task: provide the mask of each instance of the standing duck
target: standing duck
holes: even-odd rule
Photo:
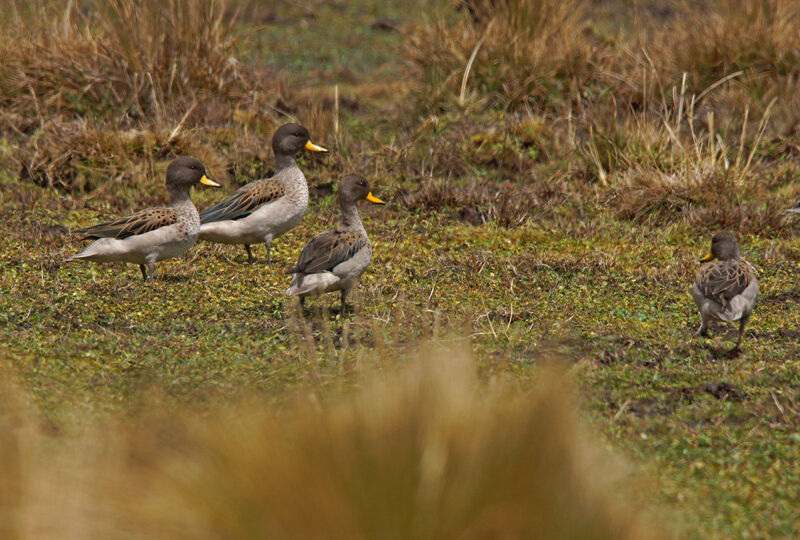
[[[190,157],[179,157],[170,163],[166,172],[166,185],[170,200],[169,206],[148,209],[114,221],[75,231],[86,239],[96,240],[77,254],[67,259],[67,262],[82,259],[97,262],[122,261],[139,265],[143,277],[146,281],[154,277],[154,262],[174,257],[186,252],[195,242],[200,231],[200,220],[198,212],[190,198],[190,188],[197,183],[218,187],[217,183],[207,177],[204,165],[198,160]]]
[[[295,123],[282,125],[275,133],[272,140],[276,171],[272,177],[250,182],[219,203],[200,212],[201,223],[200,240],[229,244],[243,244],[248,256],[248,263],[256,262],[249,245],[263,242],[267,250],[267,264],[271,265],[270,247],[273,240],[296,226],[301,220],[306,211],[308,203],[308,189],[304,173],[297,167],[296,156],[303,148],[316,152],[327,152],[327,150],[311,142],[309,132],[305,127]]]
[[[726,230],[715,234],[712,238],[711,251],[700,260],[702,264],[696,275],[695,282],[691,290],[691,294],[700,312],[701,324],[696,334],[708,337],[708,325],[711,318],[726,322],[740,321],[738,337],[734,351],[739,348],[746,324],[756,303],[759,288],[753,267],[741,259],[738,244],[734,235]]]
[[[384,202],[372,195],[367,180],[358,175],[347,175],[340,181],[338,193],[339,202],[342,212],[341,225],[336,229],[326,231],[316,236],[305,246],[300,255],[297,264],[285,273],[293,275],[291,286],[286,291],[287,296],[298,296],[302,306],[306,297],[336,291],[341,291],[342,313],[346,311],[346,297],[366,269],[371,259],[372,249],[357,208],[357,203],[363,199],[376,204],[384,204]]]

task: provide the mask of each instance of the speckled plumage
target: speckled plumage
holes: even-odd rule
[[[159,228],[178,223],[179,213],[176,209],[168,207],[162,207],[144,210],[127,217],[79,230],[74,233],[83,235],[83,239],[91,239],[108,238],[123,239],[127,237],[152,231]]]
[[[279,178],[271,178],[259,180],[247,184],[219,203],[203,211],[200,215],[202,224],[217,221],[242,219],[250,215],[261,206],[285,195],[286,191],[279,174]]]
[[[738,246],[734,234],[724,231],[713,235],[711,252],[703,258],[704,262],[696,274],[695,281],[690,292],[700,313],[702,322],[696,334],[706,336],[710,321],[714,319],[725,322],[739,321],[740,325],[736,348],[740,345],[745,326],[756,303],[759,291],[758,283],[753,267],[745,261],[741,260]]]
[[[371,195],[368,184],[364,178],[356,175],[349,175],[342,179],[339,190],[339,200],[343,215],[341,226],[336,229],[323,232],[312,239],[303,249],[296,265],[286,272],[293,276],[291,286],[286,290],[286,295],[300,297],[301,305],[306,297],[341,290],[342,311],[346,309],[346,296],[355,285],[368,266],[372,256],[372,248],[357,209],[357,201],[365,199],[381,204],[383,203]]]
[[[705,298],[712,299],[723,307],[727,306],[733,298],[743,293],[755,277],[754,271],[751,265],[743,261],[720,260],[703,264],[697,272],[695,283]]]
[[[202,222],[199,239],[205,241],[228,244],[244,244],[250,262],[254,261],[249,245],[263,242],[267,249],[267,262],[271,264],[270,247],[273,240],[299,224],[308,207],[308,189],[305,177],[297,166],[295,155],[305,147],[319,152],[324,150],[310,143],[307,129],[296,124],[286,124],[277,130],[273,138],[273,150],[275,154],[277,173],[270,178],[256,180],[247,184],[219,203],[206,209],[200,214]]]
[[[189,196],[191,186],[201,181],[214,185],[206,176],[202,163],[192,158],[178,158],[171,163],[167,171],[167,186],[171,201],[170,206],[144,210],[127,217],[75,231],[85,239],[96,240],[77,254],[66,260],[71,261],[84,259],[95,262],[122,261],[139,265],[145,279],[153,277],[155,262],[174,257],[184,253],[195,243],[200,231],[200,217]]]
[[[308,207],[308,189],[305,177],[295,163],[281,170],[269,179],[256,181],[245,186],[232,195],[229,199],[247,200],[250,191],[265,193],[282,194],[253,207],[248,213],[235,215],[230,212],[222,215],[233,216],[214,221],[202,221],[208,217],[205,210],[201,215],[200,240],[228,244],[242,244],[249,245],[263,242],[269,246],[273,240],[296,226],[302,219]],[[232,208],[238,204],[234,201],[227,203],[228,208]],[[239,206],[244,207],[246,203],[240,201]],[[255,188],[250,188],[251,184],[256,184]],[[248,199],[253,202],[258,199]],[[226,204],[226,200],[219,205]]]

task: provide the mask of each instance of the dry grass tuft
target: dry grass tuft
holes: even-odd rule
[[[114,0],[106,2],[71,0],[67,3],[39,0],[31,4],[16,1],[1,11],[0,54],[5,59],[0,69],[0,134],[14,147],[4,155],[4,166],[39,184],[74,192],[92,192],[105,184],[142,176],[138,169],[152,169],[152,162],[187,153],[208,161],[216,172],[228,171],[236,178],[264,172],[273,129],[282,122],[275,104],[287,100],[284,82],[274,74],[240,62],[233,56],[237,42],[233,27],[237,17],[237,2],[224,0]],[[298,107],[298,115],[304,115],[305,107]]]
[[[684,219],[701,230],[723,227],[750,233],[776,232],[786,228],[771,192],[774,186],[764,176],[776,176],[775,171],[769,171],[759,156],[759,148],[770,120],[770,104],[757,126],[750,125],[746,114],[738,131],[739,140],[729,145],[715,128],[713,113],[707,111],[704,121],[699,121],[695,107],[696,96],[686,97],[683,87],[675,108],[663,103],[658,108],[665,113],[648,110],[631,114],[626,120],[610,125],[595,124],[584,150],[584,158],[591,163],[600,181],[611,186],[606,192],[605,202],[610,203],[621,217],[656,226]],[[777,185],[788,182],[788,176],[777,180]]]
[[[676,72],[685,71],[689,73],[696,88],[701,89],[732,73],[743,71],[756,78],[750,83],[760,87],[771,79],[787,76],[797,76],[800,72],[800,5],[792,0],[718,0],[708,4],[689,7],[687,14],[677,20],[670,30],[674,35],[670,38],[674,47]]]
[[[410,39],[410,55],[420,69],[425,88],[425,102],[428,107],[454,101],[460,105],[488,100],[490,104],[505,108],[527,105],[537,108],[567,102],[590,85],[602,70],[604,43],[593,34],[584,20],[585,6],[581,0],[562,2],[555,0],[471,0],[457,22],[442,18],[420,27]]]
[[[233,18],[225,15],[225,1],[209,0],[180,0],[156,1],[112,0],[103,2],[71,1],[61,4],[40,0],[31,5],[15,0],[5,17],[0,47],[4,60],[0,73],[0,100],[14,112],[28,116],[33,112],[41,115],[103,113],[112,110],[123,118],[137,119],[152,116],[164,116],[207,93],[226,95],[241,89],[245,80],[232,54],[234,45],[231,29]]]
[[[593,183],[598,203],[611,205],[620,217],[658,226],[682,220],[703,229],[725,226],[744,232],[785,231],[774,193],[789,181],[782,168],[798,126],[798,24],[800,13],[797,3],[781,0],[724,0],[703,4],[671,4],[668,12],[635,10],[635,30],[625,13],[614,13],[580,1],[472,0],[459,3],[460,9],[433,19],[413,31],[409,56],[416,64],[421,85],[419,113],[437,120],[429,135],[418,138],[432,148],[425,162],[433,175],[461,177],[477,173],[498,180],[512,179],[522,200],[535,178],[552,176],[546,162],[558,163],[572,175],[561,200],[579,199]],[[603,28],[618,28],[614,37],[599,38]],[[526,119],[517,125],[508,121],[515,116]],[[448,104],[458,104],[459,112],[450,112]],[[459,198],[435,196],[425,200]],[[408,157],[421,161],[411,150]]]
[[[20,475],[18,460],[3,459],[2,501],[13,500],[1,508],[7,523],[18,523],[16,538],[87,537],[120,538],[222,538],[285,537],[373,538],[383,536],[410,538],[501,538],[534,536],[540,538],[656,538],[662,535],[646,525],[640,508],[622,504],[606,460],[579,431],[570,393],[559,378],[542,373],[534,389],[524,392],[500,380],[487,387],[477,381],[471,361],[464,353],[428,352],[402,374],[376,379],[360,389],[340,394],[314,394],[297,397],[278,410],[260,403],[241,404],[205,417],[169,412],[152,399],[138,411],[132,427],[129,422],[100,426],[80,441],[41,441],[20,451],[36,464]],[[7,424],[2,445],[4,458],[14,445],[36,443]]]
[[[552,207],[572,196],[564,182],[557,179],[551,179],[523,187],[510,182],[458,185],[450,181],[429,179],[417,190],[412,193],[404,190],[399,191],[399,200],[410,210],[439,211],[450,210],[458,220],[474,225],[493,222],[500,226],[510,228],[518,227],[532,219],[551,213]]]

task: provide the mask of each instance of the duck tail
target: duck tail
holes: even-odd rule
[[[311,294],[321,294],[327,291],[338,282],[339,278],[331,272],[323,272],[310,274],[298,273],[294,274],[294,278],[292,284],[286,292],[287,296],[293,296]]]
[[[295,274],[295,276],[292,283],[285,293],[288,296],[296,296],[302,294],[307,291],[302,288],[302,274]]]
[[[86,249],[85,249],[63,260],[64,263],[71,262],[82,259],[86,257]]]

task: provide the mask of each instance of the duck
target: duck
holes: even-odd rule
[[[305,297],[340,291],[342,314],[347,310],[346,298],[368,266],[372,255],[372,248],[359,214],[357,203],[363,200],[382,205],[384,202],[372,194],[369,183],[363,176],[353,174],[342,177],[338,190],[338,199],[342,214],[341,224],[338,228],[320,233],[307,243],[300,254],[296,264],[285,273],[292,276],[292,282],[285,294],[290,297],[298,297],[302,308],[305,304]]]
[[[175,257],[184,253],[193,246],[200,232],[200,221],[199,214],[190,197],[190,188],[199,183],[207,186],[220,187],[218,183],[210,179],[202,162],[192,157],[178,157],[168,164],[166,175],[166,186],[169,197],[169,206],[146,209],[124,218],[77,230],[73,234],[82,236],[82,240],[94,240],[94,242],[78,253],[66,259],[65,262],[80,260],[103,262],[121,261],[139,265],[144,281],[153,279],[155,262]]]
[[[759,291],[759,286],[753,267],[741,258],[738,243],[734,234],[728,231],[720,231],[713,235],[710,252],[700,259],[701,266],[696,275],[691,294],[700,313],[701,324],[695,335],[708,337],[708,329],[710,320],[714,319],[725,322],[739,321],[739,330],[736,345],[733,350],[739,349],[746,325],[755,306]]]
[[[256,261],[252,253],[251,244],[264,242],[267,252],[267,264],[271,265],[271,244],[273,240],[298,225],[307,210],[308,202],[308,188],[305,176],[296,164],[296,155],[303,149],[324,153],[328,150],[311,142],[308,129],[296,123],[290,123],[281,126],[273,135],[272,146],[275,157],[276,172],[272,177],[256,180],[244,185],[228,197],[200,213],[201,226],[199,240],[227,244],[243,244],[250,264]]]
[[[793,213],[800,214],[800,201],[798,201],[795,205],[788,209],[783,212],[785,213]]]

